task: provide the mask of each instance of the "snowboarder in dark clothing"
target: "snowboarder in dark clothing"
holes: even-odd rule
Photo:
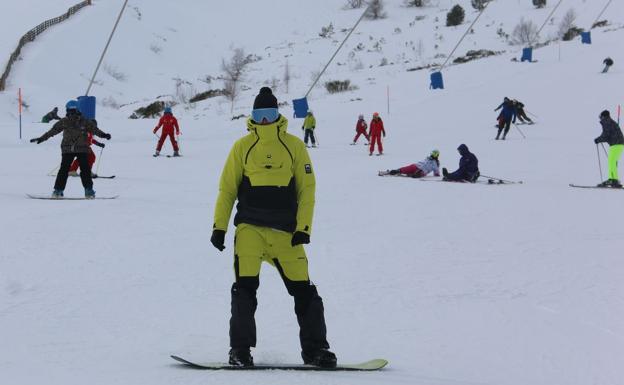
[[[54,198],[62,198],[68,177],[69,168],[74,158],[77,158],[80,166],[80,175],[85,192],[85,198],[95,198],[95,194],[88,157],[90,143],[89,140],[89,134],[93,134],[99,137],[111,140],[111,135],[102,131],[90,120],[83,117],[78,110],[78,104],[75,100],[71,100],[66,105],[67,114],[48,131],[40,137],[31,139],[30,142],[39,144],[56,135],[63,131],[63,138],[61,143],[62,157],[61,165],[57,175],[52,196]]]
[[[617,166],[622,153],[624,150],[624,137],[618,123],[611,118],[608,109],[601,112],[599,117],[602,128],[602,134],[593,140],[596,144],[605,142],[609,144],[608,162],[609,168],[609,178],[597,186],[603,187],[623,187],[619,181]]]
[[[521,102],[517,100],[513,100],[513,102],[517,119],[519,119],[521,123],[526,123],[531,124],[535,123],[526,115],[526,113],[524,110],[524,104]],[[514,119],[513,122],[514,124],[516,119]]]
[[[497,118],[498,122],[498,131],[497,135],[495,139],[498,140],[500,136],[501,132],[503,133],[502,140],[505,140],[507,134],[510,128],[512,120],[515,120],[516,110],[513,102],[509,98],[505,97],[503,102],[493,111],[497,111],[502,108],[502,110]]]
[[[475,182],[480,175],[478,167],[478,159],[474,154],[470,152],[468,148],[465,144],[461,144],[457,149],[461,156],[458,169],[452,173],[448,173],[447,169],[443,167],[443,180],[448,181]]]
[[[602,72],[602,73],[606,73],[609,69],[614,63],[614,61],[609,57],[608,57],[604,59],[603,63],[605,66]]]
[[[47,114],[43,116],[41,122],[44,123],[48,123],[52,120],[58,120],[62,119],[58,116],[58,107],[56,107],[51,111],[47,113]]]

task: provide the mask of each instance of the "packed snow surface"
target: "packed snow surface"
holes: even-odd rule
[[[60,136],[39,145],[27,143],[51,127],[37,122],[45,112],[83,93],[122,2],[100,0],[27,46],[0,98],[0,213],[0,377],[3,383],[19,385],[44,384],[304,384],[551,385],[624,384],[624,327],[622,191],[571,189],[568,183],[593,184],[600,182],[597,148],[606,180],[606,157],[592,139],[600,134],[599,113],[608,108],[615,118],[622,99],[621,41],[624,37],[624,5],[613,3],[604,17],[610,25],[593,31],[593,45],[558,41],[534,51],[535,63],[512,62],[522,46],[510,46],[495,32],[501,26],[509,34],[522,16],[541,25],[555,3],[536,11],[528,1],[495,0],[457,53],[482,47],[505,53],[443,70],[446,90],[429,90],[429,72],[406,69],[442,61],[435,53],[448,53],[476,15],[468,1],[459,1],[466,10],[466,22],[458,27],[444,27],[450,0],[423,9],[407,8],[395,0],[386,5],[387,19],[363,22],[321,81],[350,79],[359,89],[331,95],[319,86],[310,95],[320,147],[310,149],[317,181],[315,220],[308,252],[311,277],[324,300],[329,341],[340,362],[357,362],[379,357],[391,361],[387,369],[375,373],[213,372],[182,370],[168,355],[176,354],[203,362],[227,359],[233,228],[226,234],[227,249],[220,254],[209,241],[220,172],[232,143],[246,133],[244,119],[231,120],[232,115],[248,114],[257,88],[282,78],[287,58],[293,75],[288,93],[282,81],[275,90],[292,134],[301,135],[301,119],[292,119],[291,99],[303,96],[311,82],[310,73],[321,68],[360,13],[342,9],[343,1],[228,1],[215,5],[194,1],[131,1],[92,92],[98,99],[99,128],[112,134],[95,167],[100,175],[116,175],[115,180],[94,179],[98,196],[121,195],[113,201],[38,201],[25,198],[26,193],[50,193],[60,156]],[[292,302],[275,270],[265,265],[258,294],[256,363],[300,363],[297,325]],[[445,168],[456,169],[460,143],[465,143],[477,156],[482,174],[525,182],[512,185],[456,184],[377,176],[376,172],[420,161],[435,147]],[[231,104],[221,96],[190,106],[180,102],[174,78],[188,81],[186,92],[220,88],[220,64],[237,46],[262,58],[249,66],[243,90],[230,115]],[[153,158],[155,120],[128,120],[132,111],[161,97],[181,103],[173,108],[181,126],[181,158]],[[7,57],[20,35],[39,22],[62,13],[72,2],[47,1],[11,2],[0,39],[0,53]],[[371,115],[379,111],[387,128],[383,156],[368,156],[367,146],[351,146],[357,114]],[[513,127],[505,141],[495,141],[495,109],[505,96],[521,100],[538,124]],[[544,30],[544,41],[555,33],[560,19],[569,8],[577,9],[577,25],[587,29],[604,5],[593,1],[571,0],[564,3]],[[23,115],[23,140],[18,139],[16,88],[22,87],[28,106]],[[78,178],[69,178],[66,196],[84,194]],[[337,34],[331,39],[320,39],[317,32],[332,21]],[[424,53],[416,57],[408,42],[423,39]],[[607,74],[601,74],[603,59],[610,55],[616,63]],[[36,18],[24,9],[38,3]],[[383,37],[381,53],[372,48]],[[426,17],[410,27],[417,14]],[[4,28],[23,32],[5,35]],[[391,64],[378,66],[385,56]],[[167,142],[163,154],[173,151]]]

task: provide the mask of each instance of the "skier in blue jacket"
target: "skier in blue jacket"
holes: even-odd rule
[[[505,97],[503,102],[493,111],[497,111],[502,108],[502,109],[497,119],[498,121],[498,131],[497,135],[495,139],[498,140],[500,136],[501,132],[503,132],[502,140],[505,140],[507,134],[510,128],[512,120],[515,120],[516,112],[516,108],[512,100],[506,97]],[[504,127],[504,132],[502,131]]]
[[[474,154],[470,152],[468,148],[465,144],[461,144],[457,149],[461,156],[458,169],[454,173],[449,173],[446,168],[443,168],[443,180],[447,181],[470,182],[472,183],[476,181],[480,175],[478,167],[478,159]]]

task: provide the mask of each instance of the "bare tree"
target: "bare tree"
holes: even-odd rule
[[[288,94],[289,90],[289,83],[291,79],[291,75],[288,61],[286,61],[286,63],[284,73],[284,82],[286,89],[286,94]]]
[[[530,20],[525,20],[522,18],[519,23],[514,29],[512,33],[511,39],[511,43],[515,45],[521,45],[532,44],[537,38],[537,26]]]
[[[574,27],[574,23],[577,17],[577,15],[574,9],[569,9],[563,17],[559,25],[558,33],[557,34],[558,38],[562,39],[566,35],[570,29]]]
[[[231,111],[233,113],[234,103],[239,93],[239,84],[242,79],[243,73],[246,67],[251,61],[250,56],[246,55],[244,49],[240,48],[236,48],[234,51],[232,56],[229,61],[222,59],[222,64],[221,68],[223,72],[224,86],[224,92],[227,98],[231,103]]]
[[[370,0],[368,4],[368,10],[366,13],[366,17],[373,20],[384,18],[388,15],[384,12],[384,4],[383,0]]]

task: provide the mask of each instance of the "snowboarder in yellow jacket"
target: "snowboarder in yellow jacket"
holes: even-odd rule
[[[316,147],[316,139],[314,133],[315,128],[316,124],[316,120],[313,114],[312,110],[308,110],[307,114],[302,127],[302,130],[304,130],[304,142],[307,148],[308,146],[308,140],[311,139],[312,147]]]
[[[269,87],[262,87],[254,102],[252,116],[247,122],[248,134],[234,143],[222,172],[216,205],[211,243],[222,252],[224,248],[224,239],[234,202],[238,200],[234,224],[236,228],[234,240],[234,263],[235,281],[231,289],[230,349],[229,364],[240,366],[254,366],[250,348],[256,346],[256,329],[254,316],[257,305],[256,292],[259,285],[259,275],[262,261],[268,262],[277,269],[295,303],[295,311],[300,329],[300,341],[304,363],[325,367],[335,367],[337,360],[326,339],[326,328],[323,303],[308,275],[308,261],[302,245],[310,242],[315,196],[315,179],[311,162],[304,143],[296,137],[286,132],[288,120],[279,114],[277,100]]]

